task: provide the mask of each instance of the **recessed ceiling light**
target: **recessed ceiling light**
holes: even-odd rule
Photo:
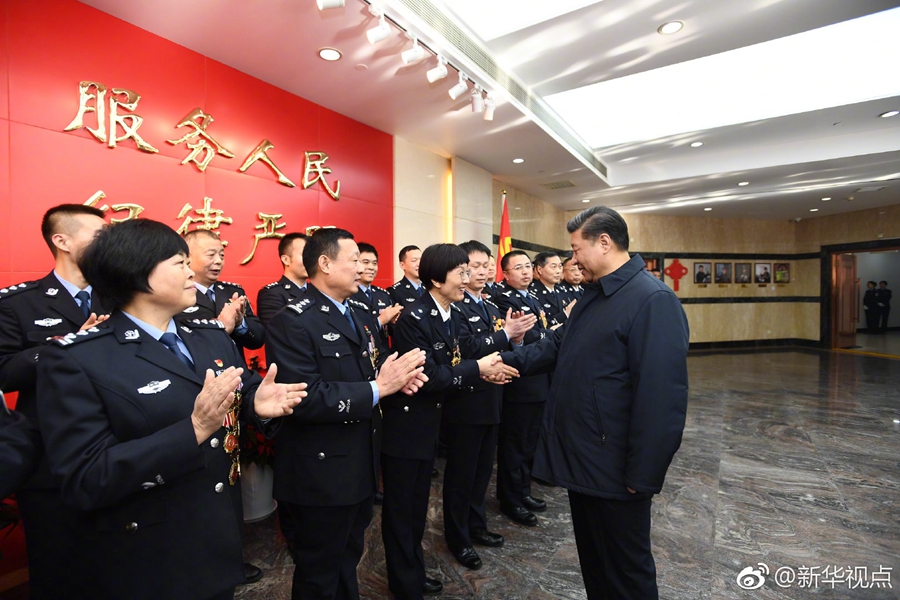
[[[589,203],[590,201],[590,199],[585,199],[581,201],[584,203]]]
[[[345,7],[345,0],[317,0],[317,3],[319,10],[324,10]]]
[[[829,201],[833,198],[829,197],[824,197],[820,200],[825,201]]]
[[[703,142],[701,142],[697,141],[699,142],[694,142],[689,145],[694,148],[695,148],[699,147],[703,145]]]
[[[881,118],[889,118],[897,115],[900,114],[900,111],[896,110],[892,110],[886,112],[879,115]]]
[[[354,66],[355,70],[360,71],[364,71],[368,69],[368,66],[364,64],[361,63]]]
[[[708,212],[713,210],[712,207],[706,207],[705,206],[704,211]]]
[[[820,210],[817,208],[812,208],[811,207],[810,212],[817,212]]]
[[[511,161],[515,164],[520,164],[525,162],[524,159],[520,158],[516,158]]]
[[[673,34],[679,31],[684,27],[684,23],[681,21],[672,21],[662,24],[658,29],[658,33],[665,35]]]
[[[745,186],[749,185],[749,182],[745,181],[743,182],[739,182],[737,185],[742,187]]]
[[[340,52],[333,48],[323,48],[318,51],[319,57],[327,61],[335,61],[339,60],[342,56]]]

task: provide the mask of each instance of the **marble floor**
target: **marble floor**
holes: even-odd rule
[[[839,598],[900,599],[900,361],[842,353],[802,350],[694,354],[689,359],[691,390],[685,439],[668,473],[665,487],[654,503],[652,539],[662,599]],[[434,481],[424,546],[428,572],[445,583],[444,599],[552,599],[585,597],[564,489],[536,486],[535,493],[549,500],[539,528],[519,527],[500,515],[491,485],[488,508],[491,529],[506,536],[506,545],[498,549],[478,548],[485,565],[480,571],[469,571],[456,564],[443,542],[440,479]],[[289,598],[292,566],[273,518],[246,527],[245,558],[265,569],[261,582],[237,589],[240,600]],[[359,574],[362,596],[373,599],[388,598],[380,530],[380,507],[376,508]],[[748,567],[759,570],[761,577],[748,576],[748,585],[766,579],[760,588],[746,591],[737,585],[738,573]]]
[[[890,331],[883,334],[875,334],[857,333],[856,346],[855,350],[862,352],[869,352],[873,353],[891,355],[900,357],[900,331]]]

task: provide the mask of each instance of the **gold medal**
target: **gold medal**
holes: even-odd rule
[[[542,309],[540,312],[540,318],[544,329],[548,328],[548,324],[546,316],[544,311]]]
[[[495,332],[499,331],[503,329],[504,325],[503,319],[500,318],[495,316],[494,318],[493,316],[493,329]]]
[[[232,453],[237,446],[237,439],[235,435],[230,433],[225,436],[224,448],[225,452],[229,454]]]
[[[240,447],[239,443],[240,429],[239,417],[242,401],[242,394],[240,389],[236,389],[233,394],[233,401],[228,411],[225,416],[223,424],[226,430],[226,434],[224,442],[224,449],[227,454],[231,454],[232,462],[229,473],[229,481],[230,485],[234,485],[241,473],[240,464]]]
[[[375,342],[374,338],[368,327],[369,326],[364,326],[365,331],[368,337],[368,345],[369,355],[373,370],[377,370],[378,351]]]
[[[229,484],[233,486],[241,474],[240,462],[237,454],[234,454],[232,460],[232,464],[230,468],[229,475]]]
[[[458,340],[454,339],[454,345],[451,363],[451,366],[456,366],[460,364],[461,360],[461,356],[458,344]]]

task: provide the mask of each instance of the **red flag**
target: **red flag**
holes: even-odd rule
[[[496,261],[496,272],[495,281],[498,283],[504,279],[501,263],[503,256],[511,251],[511,232],[508,209],[506,198],[506,191],[502,192],[502,212],[498,248],[498,255]]]

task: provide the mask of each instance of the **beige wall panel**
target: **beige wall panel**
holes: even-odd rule
[[[394,244],[395,248],[390,257],[380,260],[381,265],[393,264],[394,281],[399,280],[402,274],[397,258],[400,249],[407,245],[415,245],[423,249],[430,245],[447,241],[447,219],[443,217],[402,208],[394,207]]]
[[[795,309],[795,337],[799,339],[812,340],[820,340],[820,314],[821,308],[818,303],[797,303],[793,305]]]
[[[680,280],[679,291],[675,294],[681,298],[759,297],[796,296],[820,296],[820,259],[787,260],[791,267],[791,282],[786,284],[769,284],[762,287],[758,284],[715,284],[693,284],[694,264],[699,263],[710,263],[714,272],[717,261],[734,264],[740,262],[750,262],[752,271],[756,262],[773,265],[777,261],[769,259],[679,259],[680,263],[691,271]],[[674,282],[667,276],[664,281],[672,288]],[[666,259],[665,266],[671,265],[674,259]]]
[[[454,217],[485,224],[491,226],[493,222],[493,181],[491,173],[455,156],[451,160],[452,182],[454,205]]]
[[[567,221],[565,212],[536,198],[500,182],[493,180],[493,195],[494,233],[499,234],[502,206],[501,198],[503,189],[507,190],[511,232],[513,238],[562,250],[570,249],[569,236],[565,228]]]
[[[801,303],[816,308],[814,316],[810,308],[797,308],[800,303],[737,303],[735,304],[689,304],[683,306],[689,322],[691,333],[689,342],[696,343],[794,338],[802,337],[801,333],[810,336],[803,339],[818,339],[818,304]],[[811,324],[815,316],[815,336],[811,335]],[[798,311],[803,313],[802,323],[798,318]]]
[[[492,225],[463,219],[454,219],[454,243],[462,243],[474,239],[483,243],[494,252],[492,240]]]
[[[450,165],[450,161],[421,147],[395,136],[394,141],[394,206],[442,217],[447,216],[447,179]],[[400,242],[397,251],[406,244]]]
[[[797,235],[797,252],[807,252],[818,251],[821,246],[885,239],[900,238],[900,204],[884,207],[809,219],[805,219],[798,224]]]

